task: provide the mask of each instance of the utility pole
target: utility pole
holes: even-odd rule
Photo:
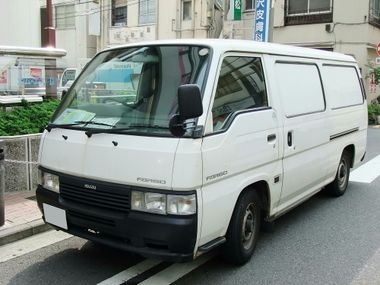
[[[46,6],[47,26],[43,28],[46,36],[46,41],[47,42],[43,43],[43,47],[51,47],[55,48],[56,47],[55,28],[53,25],[52,0],[46,0]]]
[[[46,98],[57,98],[57,83],[58,81],[56,67],[56,59],[45,59],[45,88]],[[45,37],[45,42],[43,43],[43,47],[51,48],[55,48],[56,46],[55,28],[53,25],[53,11],[52,0],[46,0],[46,9],[47,25],[44,29]]]
[[[275,0],[270,0],[269,17],[269,25],[268,38],[269,42],[273,42],[273,38],[274,30],[273,32],[274,26],[274,10]]]

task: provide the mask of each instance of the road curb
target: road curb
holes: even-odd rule
[[[33,235],[47,231],[52,229],[52,227],[47,224],[46,225],[42,219],[38,219],[24,224],[8,228],[8,229],[1,230],[1,227],[0,230],[0,246],[2,246],[15,241],[29,237]]]

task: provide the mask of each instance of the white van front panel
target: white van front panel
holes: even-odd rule
[[[203,168],[203,186],[202,191],[203,205],[202,234],[200,245],[219,236],[225,235],[238,197],[243,189],[257,181],[267,181],[272,191],[270,201],[270,209],[278,201],[281,189],[281,177],[282,167],[279,158],[279,149],[281,137],[278,129],[276,112],[271,108],[264,110],[249,112],[237,116],[229,129],[222,133],[205,137],[202,146]],[[278,182],[274,182],[274,177],[278,177]],[[270,140],[271,136],[275,139]]]
[[[76,176],[129,185],[135,185],[144,187],[164,189],[171,189],[172,181],[172,171],[175,153],[179,140],[175,138],[149,137],[114,134],[95,134],[88,138],[83,131],[78,131],[66,129],[52,129],[50,133],[47,133],[43,142],[43,151],[40,160],[40,164],[45,168]]]

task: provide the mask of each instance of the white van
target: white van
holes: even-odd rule
[[[57,87],[57,97],[58,99],[62,99],[62,94],[66,94],[65,93],[71,86],[73,82],[79,74],[79,72],[78,68],[66,68],[62,74],[61,79],[60,77],[59,83]]]
[[[222,244],[227,260],[236,264],[247,262],[253,253],[262,220],[269,223],[325,187],[332,196],[340,196],[346,191],[350,169],[364,158],[366,147],[367,119],[367,105],[358,65],[352,57],[336,53],[272,44],[232,40],[202,40],[157,41],[112,48],[99,53],[88,65],[76,80],[53,117],[42,137],[39,159],[41,182],[37,190],[38,203],[46,222],[74,235],[146,256],[175,261],[187,261]],[[119,63],[124,67],[118,70],[114,67]]]

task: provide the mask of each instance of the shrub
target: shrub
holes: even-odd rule
[[[380,104],[374,102],[369,104],[368,105],[368,120],[370,124],[372,124],[376,123],[377,119],[376,117],[380,115]]]
[[[15,107],[10,111],[0,111],[0,136],[8,136],[29,134],[42,132],[44,128],[48,123],[50,118],[56,109],[60,101],[58,100],[47,100],[41,103],[29,103],[25,101],[22,102],[21,106]]]

